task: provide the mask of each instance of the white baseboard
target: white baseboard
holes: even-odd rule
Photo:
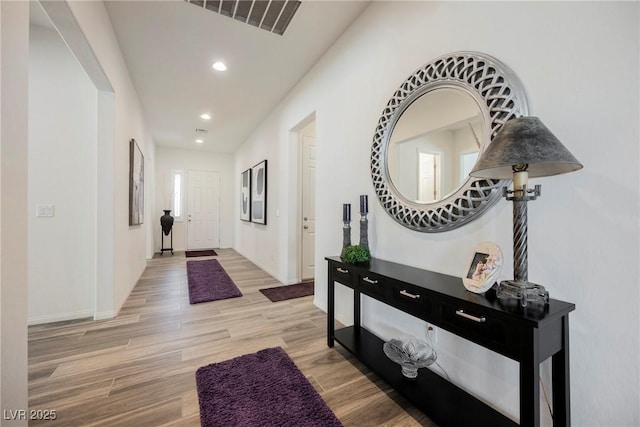
[[[286,278],[280,277],[269,269],[244,254],[236,248],[233,248],[236,252],[245,258],[253,263],[262,270],[264,271],[273,277],[281,283],[286,284],[288,284]]]
[[[108,310],[110,311],[99,312],[97,313],[93,316],[94,320],[101,320],[110,319],[116,317],[116,313],[112,310]]]
[[[33,325],[49,323],[64,321],[81,319],[94,317],[94,313],[90,310],[80,310],[75,312],[62,313],[49,315],[37,316],[32,317],[28,319],[28,324],[29,326]]]

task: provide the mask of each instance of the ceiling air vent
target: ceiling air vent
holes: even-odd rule
[[[209,130],[198,128],[195,129],[196,134],[207,134]]]
[[[283,35],[297,10],[301,2],[289,0],[184,0],[187,2],[235,19],[248,24],[279,35]]]

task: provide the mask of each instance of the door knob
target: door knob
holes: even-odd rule
[[[309,227],[305,225],[306,226],[303,226],[304,229],[308,229]]]

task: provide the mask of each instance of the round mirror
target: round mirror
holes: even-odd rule
[[[387,158],[388,175],[392,184],[404,199],[418,203],[433,203],[447,197],[461,186],[468,178],[469,173],[475,164],[484,139],[484,119],[480,107],[472,96],[464,91],[450,88],[441,88],[421,95],[402,113],[390,136]]]
[[[371,171],[375,192],[384,209],[395,220],[406,227],[423,232],[440,232],[456,228],[478,217],[501,197],[501,188],[507,183],[497,180],[472,178],[468,176],[478,156],[487,146],[503,124],[512,117],[527,115],[527,104],[524,90],[517,78],[509,68],[490,56],[474,52],[456,52],[436,59],[413,73],[392,96],[380,117],[372,145],[371,158]]]

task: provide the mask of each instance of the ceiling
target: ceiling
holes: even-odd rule
[[[182,0],[160,1],[104,1],[140,100],[147,124],[157,146],[161,146],[231,153],[236,149],[266,117],[368,5],[369,1],[317,1],[303,0],[283,35],[275,34]],[[223,60],[229,68],[222,72],[212,70],[212,63]],[[199,118],[202,113],[211,114],[210,121]],[[201,144],[195,143],[196,139],[204,140]],[[207,130],[206,134],[195,129]]]

